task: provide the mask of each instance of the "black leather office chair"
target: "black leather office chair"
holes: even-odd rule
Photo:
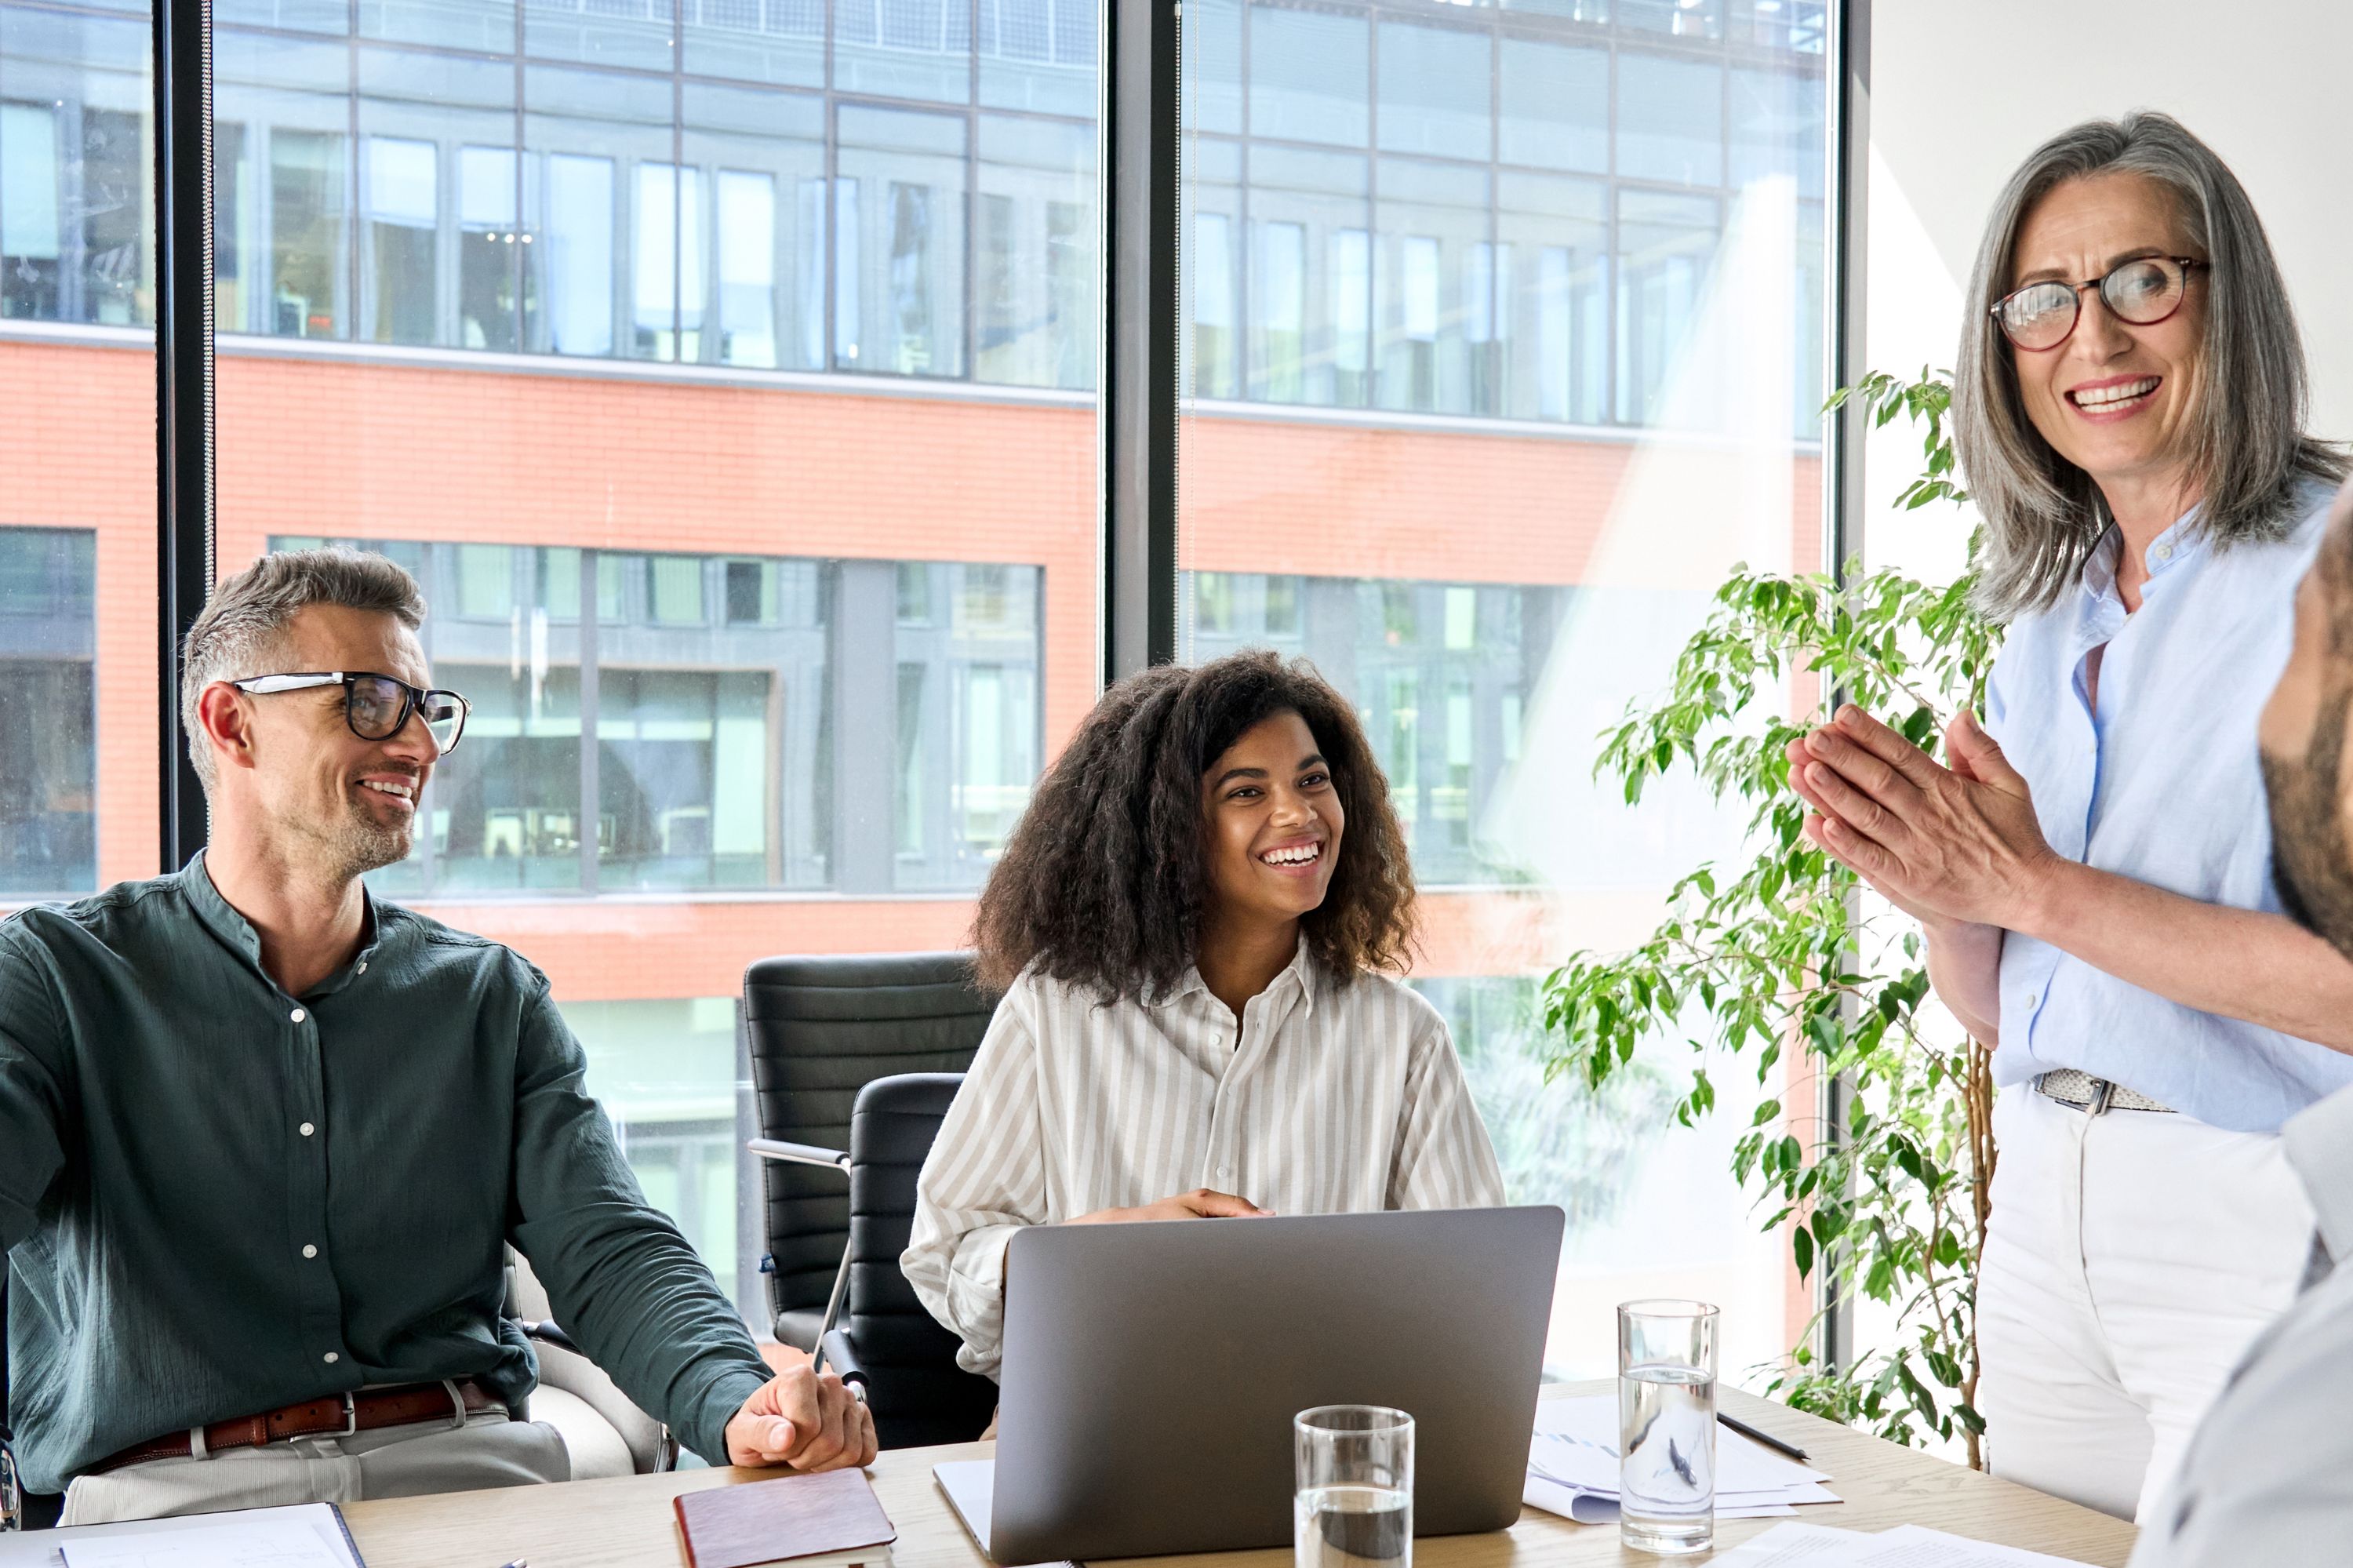
[[[956,1366],[957,1337],[932,1318],[902,1273],[898,1261],[909,1240],[921,1168],[962,1080],[961,1074],[910,1074],[875,1079],[857,1093],[846,1151],[761,1139],[749,1147],[776,1168],[834,1167],[808,1173],[839,1182],[846,1172],[849,1217],[847,1247],[831,1286],[819,1335],[819,1362],[849,1382],[862,1383],[881,1447],[903,1447],[973,1440],[986,1428],[997,1400],[995,1382]]]
[[[744,1006],[761,1136],[772,1140],[846,1150],[855,1097],[871,1079],[900,1073],[960,1073],[969,1065],[994,1010],[972,982],[970,952],[940,952],[836,957],[776,957],[754,962],[744,973]],[[769,1302],[775,1334],[784,1342],[812,1351],[849,1234],[849,1202],[839,1174],[791,1163],[769,1163],[763,1171]]]

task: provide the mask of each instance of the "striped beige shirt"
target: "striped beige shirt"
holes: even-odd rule
[[[1501,1204],[1504,1184],[1443,1019],[1426,1000],[1396,980],[1369,973],[1340,987],[1314,962],[1303,941],[1293,963],[1236,1018],[1193,973],[1164,1000],[1099,1004],[1092,993],[1027,972],[1007,992],[922,1172],[904,1273],[928,1310],[962,1338],[961,1365],[994,1376],[1000,1352],[1004,1249],[1016,1230],[1209,1187],[1287,1215]]]

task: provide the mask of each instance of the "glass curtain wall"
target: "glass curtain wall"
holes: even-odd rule
[[[1094,10],[997,2],[983,6],[975,49],[972,7],[874,0],[831,9],[818,0],[691,0],[680,25],[601,4],[449,5],[370,0],[353,12],[322,0],[227,0],[216,6],[219,325],[224,334],[774,370],[837,371],[1089,392],[1095,344]]]
[[[155,488],[154,239],[150,23],[144,4],[33,5],[0,4],[0,911],[37,899],[83,895],[119,877],[153,874],[156,867]]]
[[[548,973],[649,1194],[676,1216],[763,1328],[759,1179],[738,1154],[753,1117],[733,1002],[745,965],[770,954],[950,948],[1041,767],[1095,694],[1094,394],[1098,330],[1094,10],[1053,0],[687,0],[678,7],[580,0],[220,0],[216,8],[222,572],[269,550],[330,543],[387,555],[417,575],[431,608],[422,639],[437,679],[474,702],[467,739],[429,784],[411,858],[374,876],[380,892],[512,944]]]
[[[476,698],[476,728],[435,784],[417,852],[382,888],[516,946],[553,977],[641,1175],[760,1315],[754,1190],[733,1150],[750,1126],[732,999],[744,963],[769,953],[954,947],[997,845],[1096,688],[1097,6],[1068,0],[216,0],[220,569],[311,540],[381,550],[425,583],[437,676]],[[1432,10],[1379,0],[1198,0],[1185,16],[1182,635],[1188,656],[1265,644],[1314,659],[1355,701],[1386,764],[1430,897],[1421,985],[1453,1022],[1518,1195],[1563,1202],[1574,1222],[1555,1360],[1599,1365],[1591,1305],[1647,1289],[1707,1294],[1740,1310],[1739,1365],[1785,1344],[1778,1250],[1750,1239],[1711,1131],[1661,1133],[1669,1060],[1600,1106],[1539,1080],[1534,979],[1574,946],[1611,946],[1646,929],[1667,878],[1731,841],[1724,820],[1669,790],[1628,814],[1587,783],[1595,731],[1665,679],[1667,658],[1729,562],[1813,566],[1821,363],[1823,6],[1812,0],[1566,0]],[[153,145],[145,8],[121,0],[0,0],[0,427],[25,437],[1,471],[0,788],[0,906],[78,894],[155,870]]]
[[[1424,957],[1412,981],[1449,1017],[1516,1201],[1560,1202],[1571,1217],[1549,1356],[1565,1372],[1609,1371],[1611,1303],[1641,1294],[1695,1295],[1725,1305],[1729,1372],[1778,1356],[1800,1324],[1778,1236],[1760,1236],[1725,1167],[1741,1106],[1693,1130],[1667,1127],[1684,1045],[1668,1041],[1598,1100],[1571,1082],[1544,1082],[1539,977],[1579,948],[1620,948],[1646,937],[1675,877],[1736,842],[1736,825],[1685,790],[1653,787],[1635,811],[1590,780],[1598,732],[1668,682],[1673,655],[1732,563],[1815,570],[1819,558],[1825,16],[1822,5],[1618,1],[1434,9],[1381,0],[1197,0],[1185,8],[1179,653],[1194,660],[1259,646],[1310,661],[1352,701],[1381,760],[1422,889]]]

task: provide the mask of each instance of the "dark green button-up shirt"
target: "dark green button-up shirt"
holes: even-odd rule
[[[506,1242],[531,1259],[560,1321],[629,1396],[707,1458],[724,1463],[724,1424],[769,1374],[742,1321],[672,1222],[648,1205],[585,1081],[585,1055],[552,1003],[545,977],[510,949],[370,897],[362,951],[310,995],[288,997],[260,968],[258,935],[213,887],[199,857],[182,872],[0,922],[0,1244],[8,1248],[8,1413],[29,1489],[49,1492],[100,1458],[159,1435],[372,1385],[474,1376],[518,1406],[536,1381],[533,1351],[501,1313]]]

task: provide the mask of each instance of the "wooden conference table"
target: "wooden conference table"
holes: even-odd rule
[[[369,1568],[493,1568],[524,1557],[533,1568],[679,1568],[685,1563],[670,1500],[681,1491],[771,1478],[774,1473],[722,1468],[353,1504],[343,1512]],[[2115,1519],[1727,1388],[1722,1394],[1727,1413],[1806,1448],[1844,1503],[1800,1510],[1799,1519],[1869,1531],[1910,1522],[2115,1568],[2124,1565],[2134,1543],[2133,1527]],[[871,1471],[878,1497],[899,1532],[893,1552],[897,1568],[986,1568],[987,1563],[932,1479],[931,1467],[944,1460],[989,1457],[993,1443],[885,1451]],[[1577,1526],[1532,1509],[1508,1532],[1423,1540],[1415,1544],[1416,1568],[1576,1568],[1587,1564],[1658,1564],[1669,1561],[1624,1551],[1614,1526]],[[1287,1549],[1137,1561],[1140,1568],[1290,1568]],[[1719,1522],[1719,1545],[1733,1546],[1777,1522],[1761,1520]],[[1548,1398],[1608,1393],[1611,1383],[1546,1385]]]

